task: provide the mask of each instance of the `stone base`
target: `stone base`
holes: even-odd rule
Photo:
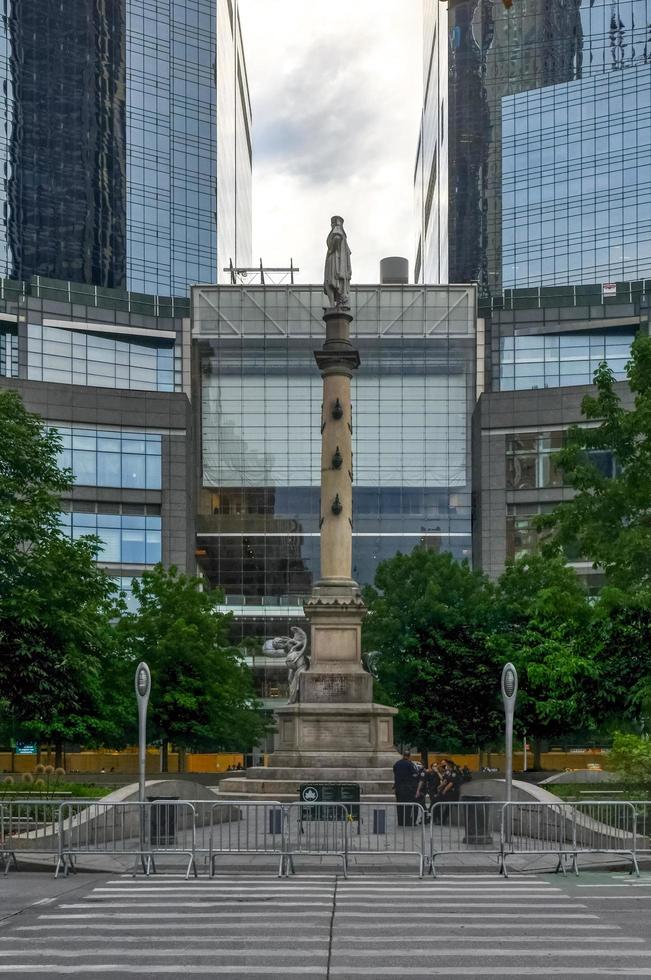
[[[371,756],[393,751],[393,718],[398,709],[366,702],[326,703],[299,703],[276,709],[278,728],[276,747],[271,764],[275,765],[275,755],[322,753],[330,757],[332,765],[337,765],[339,754],[358,753]],[[362,679],[371,675],[359,674]],[[348,675],[346,684],[352,679]]]
[[[271,754],[268,766],[247,770],[243,776],[225,778],[219,785],[219,795],[226,799],[298,801],[299,785],[312,782],[358,783],[363,799],[381,801],[393,799],[393,765],[398,758],[393,742],[393,718],[398,709],[368,702],[298,703],[276,709],[278,732],[275,751]]]
[[[298,703],[305,705],[312,704],[358,704],[363,703],[369,708],[372,701],[373,678],[370,674],[361,670],[357,673],[350,673],[346,674],[315,670],[310,670],[302,674],[299,679],[300,689],[300,698]]]

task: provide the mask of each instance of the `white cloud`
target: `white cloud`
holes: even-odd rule
[[[421,0],[239,0],[253,110],[254,170],[254,264],[261,256],[265,265],[285,265],[291,256],[300,269],[298,282],[321,282],[330,215],[343,214],[352,251],[354,282],[378,282],[380,257],[393,254],[407,255],[412,267],[414,249],[413,176],[422,94]]]

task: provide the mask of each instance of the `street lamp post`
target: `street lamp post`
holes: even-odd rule
[[[513,759],[513,722],[518,686],[518,679],[517,672],[513,664],[507,663],[503,668],[501,681],[502,695],[505,717],[505,752],[506,756],[505,765],[505,801],[510,804],[512,796]]]
[[[149,668],[145,662],[140,662],[137,668],[135,676],[135,688],[138,705],[139,727],[139,800],[142,804],[145,800],[146,760],[146,718],[151,686],[151,676]]]

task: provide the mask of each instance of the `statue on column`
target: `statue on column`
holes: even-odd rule
[[[327,253],[325,262],[324,281],[324,292],[328,298],[329,308],[348,308],[351,276],[351,252],[348,246],[346,233],[343,227],[344,218],[334,215],[331,219],[331,230],[327,238]]]

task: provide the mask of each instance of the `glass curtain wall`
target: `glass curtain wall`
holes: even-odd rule
[[[322,384],[312,353],[323,341],[321,289],[267,288],[206,290],[210,300],[201,305],[201,293],[195,290],[195,331],[200,336],[202,473],[198,523],[199,560],[212,585],[222,587],[232,605],[259,606],[262,616],[272,616],[275,607],[301,605],[319,574],[320,421]],[[451,552],[459,558],[470,555],[469,416],[474,399],[474,290],[460,288],[451,298],[448,291],[357,287],[353,292],[354,333],[362,364],[352,384],[354,473],[353,576],[362,584],[372,583],[378,563],[399,551],[409,552],[417,545]],[[241,332],[237,338],[225,323]]]
[[[31,380],[127,389],[175,391],[175,353],[173,341],[123,338],[119,336],[28,324],[27,333],[28,360],[27,377]]]
[[[159,434],[84,427],[73,427],[54,425],[62,443],[62,449],[59,455],[59,466],[71,469],[77,485],[161,490],[161,450],[162,438]]]
[[[458,0],[447,5],[449,65],[449,192],[449,277],[452,282],[479,281],[484,292],[499,291],[503,285],[526,286],[531,282],[564,283],[578,277],[585,282],[643,278],[648,272],[647,243],[651,221],[647,222],[649,120],[651,0],[519,0],[508,9],[501,3],[482,0]],[[583,228],[570,218],[575,203],[595,226]],[[633,222],[643,250],[632,253]],[[522,279],[513,266],[524,252]],[[573,237],[586,231],[578,251]],[[442,106],[430,105],[442,123]],[[626,207],[639,204],[635,219]],[[558,269],[552,261],[552,250],[560,256]],[[513,194],[521,210],[515,220]],[[503,205],[507,238],[502,239]],[[550,199],[550,183],[559,187]],[[526,219],[521,215],[525,200],[528,206]]]
[[[35,275],[165,296],[186,294],[191,282],[215,281],[217,266],[217,108],[216,21],[218,10],[228,16],[229,0],[4,0],[0,25],[0,77],[4,94],[0,109],[0,162],[3,178],[0,200],[0,275],[26,280]],[[243,154],[239,165],[241,206],[250,210],[250,155]],[[224,181],[235,181],[235,174],[225,174]],[[227,79],[227,90],[233,92],[233,79]]]
[[[500,341],[500,391],[592,384],[595,372],[601,363],[606,362],[613,372],[617,381],[626,379],[625,367],[630,357],[630,349],[635,333],[629,329],[614,329],[539,335],[502,337]]]

